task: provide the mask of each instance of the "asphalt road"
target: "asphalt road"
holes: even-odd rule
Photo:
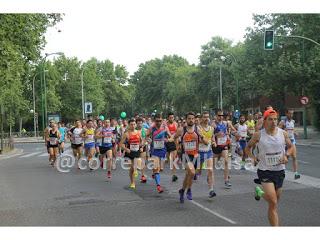
[[[179,204],[178,190],[181,186],[184,170],[178,172],[179,179],[177,183],[171,183],[170,169],[166,169],[160,177],[165,190],[162,194],[157,194],[154,182],[149,178],[146,184],[138,183],[135,191],[128,189],[129,180],[127,171],[122,170],[119,163],[110,181],[105,178],[106,171],[102,169],[91,172],[87,170],[77,170],[74,166],[69,173],[61,173],[49,166],[47,156],[43,144],[31,144],[15,145],[18,148],[24,149],[22,153],[18,153],[11,157],[0,157],[0,226],[7,226],[268,226],[267,213],[267,204],[263,200],[255,201],[253,195],[255,172],[231,169],[232,189],[226,190],[223,186],[223,170],[216,170],[216,188],[217,196],[213,199],[208,199],[205,172],[193,186],[193,201],[186,200],[184,204]],[[299,147],[300,170],[304,174],[301,180],[294,182],[292,173],[288,171],[284,187],[284,191],[279,206],[280,224],[288,226],[320,226],[320,176],[319,171],[320,165],[317,160],[320,152],[320,148]],[[149,170],[146,175],[152,176]]]

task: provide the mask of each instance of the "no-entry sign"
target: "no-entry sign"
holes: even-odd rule
[[[305,96],[302,96],[300,99],[301,104],[303,105],[307,105],[309,101],[309,98]]]

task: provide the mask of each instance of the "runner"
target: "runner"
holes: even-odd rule
[[[214,132],[216,139],[217,146],[212,149],[214,154],[215,154],[214,158],[217,159],[222,157],[224,161],[224,174],[225,188],[231,188],[231,183],[229,179],[229,171],[228,150],[228,128],[230,128],[235,134],[237,131],[232,125],[230,122],[224,121],[224,115],[222,111],[218,109],[217,114],[217,119],[215,123]]]
[[[200,135],[199,153],[200,155],[200,174],[202,169],[207,169],[207,181],[209,189],[209,198],[216,196],[216,194],[214,190],[214,186],[215,180],[214,182],[213,161],[213,157],[212,146],[216,146],[214,135],[213,133],[214,129],[209,124],[209,112],[206,111],[202,113],[200,124],[198,128],[198,131]]]
[[[248,114],[248,119],[245,124],[247,125],[248,129],[248,138],[247,140],[249,141],[253,135],[255,131],[255,122],[253,118],[253,115],[252,114]]]
[[[109,119],[106,119],[102,128],[96,132],[96,138],[101,140],[98,141],[101,142],[99,149],[100,154],[99,158],[101,165],[102,163],[103,169],[105,166],[104,161],[104,157],[106,157],[107,163],[107,178],[111,178],[112,161],[113,153],[113,144],[115,141],[114,129],[111,128]]]
[[[245,167],[245,161],[246,155],[244,151],[247,144],[248,131],[248,127],[246,124],[246,120],[244,115],[240,115],[239,122],[239,123],[235,125],[235,127],[237,131],[237,137],[236,135],[237,143],[237,148],[236,153],[238,153],[241,157],[242,158],[241,165],[241,170],[246,170]]]
[[[176,169],[175,164],[172,164],[175,160],[177,157],[177,151],[176,142],[174,141],[174,137],[177,131],[178,127],[178,126],[175,120],[174,119],[174,115],[171,111],[168,115],[168,119],[167,126],[169,130],[172,137],[168,139],[169,140],[165,143],[166,147],[167,155],[167,159],[169,160],[170,168],[172,165],[172,182],[174,182],[178,180],[178,178],[176,174]]]
[[[148,145],[146,139],[146,134],[147,130],[143,127],[143,119],[139,117],[136,120],[137,125],[136,130],[138,130],[140,133],[142,139],[145,144],[144,143],[143,149],[140,155],[141,158],[137,160],[138,162],[137,161],[138,170],[140,167],[141,173],[140,183],[146,183],[147,181],[147,179],[145,175],[145,164],[148,157]]]
[[[171,136],[169,130],[163,126],[163,121],[162,116],[160,113],[156,113],[158,114],[155,114],[155,123],[147,132],[147,136],[151,136],[152,141],[151,146],[151,159],[153,162],[153,174],[157,187],[158,194],[163,192],[163,190],[160,184],[160,177],[161,161],[165,161],[166,159],[166,152],[165,143]]]
[[[120,145],[123,150],[124,148],[125,154],[125,158],[127,158],[131,161],[129,162],[130,166],[129,174],[130,180],[130,184],[129,188],[134,189],[136,188],[135,183],[134,176],[134,172],[136,172],[136,159],[140,157],[140,153],[144,150],[142,149],[143,141],[140,134],[140,133],[136,128],[136,123],[135,119],[130,119],[129,122],[128,130],[124,133],[120,142]]]
[[[67,131],[66,127],[65,127],[63,122],[59,122],[58,125],[59,128],[58,129],[59,133],[60,131],[61,136],[59,142],[59,154],[64,153],[65,137],[66,133],[67,135]]]
[[[110,118],[110,127],[113,131],[113,136],[114,134],[113,138],[112,153],[113,153],[112,160],[112,169],[115,170],[116,170],[116,164],[117,150],[118,144],[116,140],[117,138],[118,131],[117,127],[117,123],[115,119],[114,118]]]
[[[61,136],[56,123],[53,123],[52,126],[52,130],[51,128],[47,134],[47,139],[49,139],[49,161],[52,166],[54,166],[56,159],[58,155],[58,146],[59,140]]]
[[[256,131],[257,131],[261,130],[264,126],[264,119],[261,112],[258,112],[258,117],[259,117],[256,123],[255,130]],[[273,109],[271,105],[267,105],[264,110],[266,111],[267,110]]]
[[[92,120],[88,120],[87,122],[86,129],[85,128],[81,135],[84,139],[85,144],[84,145],[85,151],[85,155],[87,158],[91,172],[93,170],[91,167],[91,163],[90,163],[95,153],[95,130],[93,127],[93,122]]]
[[[184,195],[186,188],[187,190],[186,195],[188,200],[192,200],[192,194],[191,190],[193,178],[195,174],[195,170],[194,165],[195,158],[198,158],[199,139],[199,135],[195,126],[195,113],[189,112],[186,116],[187,127],[179,128],[175,136],[175,140],[181,137],[182,141],[183,151],[183,160],[185,164],[186,170],[185,176],[182,187],[179,191],[180,203],[184,203]]]
[[[55,122],[53,121],[55,120],[50,120],[49,122],[49,126],[48,126],[44,129],[44,133],[45,143],[47,149],[48,155],[49,153],[49,149],[50,141],[48,137],[47,137],[49,133],[49,132],[52,128]]]
[[[82,155],[83,141],[81,135],[83,131],[82,124],[80,120],[76,120],[75,123],[75,127],[71,128],[68,132],[68,134],[71,140],[71,149],[72,147],[74,157],[78,160],[78,169],[80,169],[79,165],[79,161]]]
[[[102,138],[95,138],[95,156],[97,159],[99,155],[99,160],[100,158],[99,153],[100,155],[100,149],[99,149],[102,145]],[[103,126],[103,121],[100,119],[98,119],[97,122],[97,128],[95,130],[95,136],[96,136],[98,131],[100,131],[100,133]],[[100,161],[101,167],[102,169],[103,167],[103,161]]]
[[[296,141],[295,137],[296,133],[294,130],[295,124],[295,120],[294,122],[293,117],[294,111],[292,110],[287,109],[286,114],[286,118],[279,123],[279,127],[283,129],[287,132],[292,144],[292,153],[290,156],[292,157],[293,163],[293,170],[295,174],[294,177],[295,180],[300,178],[301,177],[299,173],[298,172],[297,149],[296,151]]]
[[[253,160],[254,164],[258,166],[257,174],[262,185],[263,191],[258,187],[256,187],[256,200],[259,200],[261,196],[267,201],[269,206],[268,211],[268,216],[270,225],[275,226],[279,226],[279,220],[277,207],[280,197],[285,176],[285,165],[288,161],[285,151],[285,147],[287,144],[288,150],[287,154],[291,154],[292,145],[287,132],[277,127],[278,115],[276,111],[272,109],[264,111],[264,128],[253,135],[246,148],[247,155]],[[260,152],[255,157],[252,153],[252,149],[256,144]]]

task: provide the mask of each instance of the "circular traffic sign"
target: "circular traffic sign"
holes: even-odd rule
[[[305,96],[302,96],[300,99],[301,104],[306,105],[308,104],[309,100],[309,98]]]

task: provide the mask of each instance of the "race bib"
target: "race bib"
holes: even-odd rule
[[[57,143],[57,138],[52,137],[52,138],[49,139],[50,143],[50,145],[56,145]]]
[[[217,138],[217,145],[226,145],[227,140],[227,136],[223,136],[225,137],[221,137]]]
[[[276,152],[278,153],[266,153],[265,157],[267,166],[275,166],[279,164],[282,158],[283,154],[280,152]]]
[[[184,142],[184,150],[187,151],[192,151],[196,150],[196,141],[192,141],[190,142]]]
[[[158,141],[154,141],[153,146],[154,144],[154,149],[164,149],[164,141],[162,140]]]
[[[135,152],[139,151],[139,147],[140,148],[139,144],[130,144],[130,151],[134,151]]]
[[[104,139],[104,143],[111,143],[112,141],[112,137],[105,137]]]
[[[203,152],[207,152],[210,151],[211,144],[210,146],[210,144],[206,145],[201,143],[199,145],[199,151]]]
[[[90,135],[92,134],[88,135],[87,136],[86,142],[88,143],[90,143],[94,142],[94,135]]]

